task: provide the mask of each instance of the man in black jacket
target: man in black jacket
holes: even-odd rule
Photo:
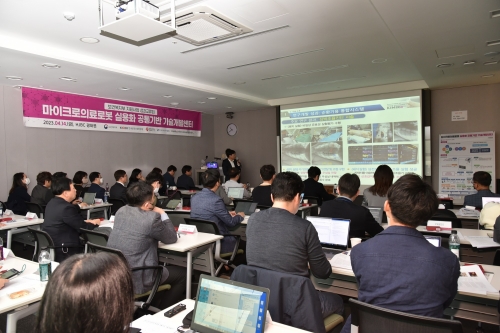
[[[230,180],[230,171],[232,168],[236,168],[240,170],[241,172],[241,163],[240,161],[236,159],[236,152],[233,150],[228,148],[225,152],[227,158],[223,160],[222,164],[223,172],[225,178],[224,182]]]
[[[80,234],[80,228],[91,230],[95,228],[101,223],[100,219],[90,220],[84,220],[81,214],[78,206],[70,203],[76,198],[76,190],[70,179],[65,177],[53,179],[51,186],[55,197],[50,201],[46,207],[42,229],[49,234],[54,242],[55,248],[55,261],[60,263],[71,255],[83,252],[83,246],[80,242],[79,236]]]
[[[177,186],[180,190],[181,189],[189,190],[195,187],[194,181],[193,180],[191,176],[192,176],[192,167],[189,165],[184,165],[182,168],[182,175],[178,177],[177,182]]]
[[[350,225],[349,238],[361,238],[365,237],[365,231],[371,236],[374,236],[384,230],[376,221],[370,212],[366,207],[358,205],[353,202],[359,194],[360,180],[356,174],[345,173],[339,180],[339,195],[336,200],[326,201],[321,208],[320,217],[327,217],[347,219],[351,220]]]
[[[87,191],[87,193],[96,193],[95,199],[96,198],[104,200],[105,189],[100,186],[103,184],[103,180],[100,173],[98,172],[91,172],[89,176],[89,180],[91,181],[91,184]]]
[[[322,183],[318,182],[321,174],[321,170],[315,166],[311,166],[308,170],[308,179],[304,181],[304,197],[314,197],[318,198],[318,205],[321,206],[324,201],[336,199],[334,195],[328,193],[325,189]]]
[[[114,172],[114,177],[116,181],[116,182],[110,189],[110,198],[113,199],[119,199],[123,200],[124,203],[127,203],[126,192],[127,186],[126,188],[125,184],[128,180],[128,176],[124,170],[118,170]]]

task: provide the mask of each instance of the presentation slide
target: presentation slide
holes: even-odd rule
[[[325,184],[336,184],[343,173],[355,173],[360,177],[362,185],[373,185],[373,173],[379,165],[385,164],[391,167],[395,175],[395,180],[408,172],[423,175],[422,160],[422,140],[421,107],[420,94],[407,97],[349,103],[290,109],[282,108],[280,117],[281,131],[281,170],[297,172],[303,179],[307,179],[307,171],[310,166],[318,166],[322,172],[320,181]]]

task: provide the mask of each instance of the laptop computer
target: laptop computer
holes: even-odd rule
[[[483,197],[482,200],[482,207],[484,208],[487,203],[492,202],[500,203],[500,197]]]
[[[244,188],[234,187],[230,187],[228,190],[228,194],[227,192],[228,197],[235,199],[242,199],[243,197],[244,192]]]
[[[236,204],[235,211],[236,213],[243,212],[244,212],[244,214],[248,216],[253,214],[255,211],[257,207],[258,203],[250,202],[243,202],[241,201]]]
[[[96,193],[87,193],[89,192],[85,193],[83,198],[83,202],[89,205],[93,205],[95,201],[95,199]]]
[[[381,207],[367,207],[375,220],[380,224],[382,224],[383,214],[383,208]]]
[[[307,220],[311,222],[317,231],[320,242],[326,255],[329,260],[336,254],[346,250],[348,246],[349,238],[350,220],[346,219],[328,218],[312,216],[307,216]]]
[[[176,199],[171,199],[171,201],[170,199],[166,205],[166,209],[169,209],[174,210],[178,205],[181,201],[182,200]]]
[[[427,240],[430,243],[436,247],[440,247],[441,245],[441,237],[439,236],[424,235],[424,236]]]
[[[268,307],[270,290],[269,289],[205,275],[201,275],[190,329],[197,332],[204,333],[219,333],[223,332],[246,333],[263,333],[265,329],[266,314]]]

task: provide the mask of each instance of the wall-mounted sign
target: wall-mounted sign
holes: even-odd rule
[[[466,121],[467,119],[467,110],[462,110],[464,111],[452,111],[451,114],[451,120],[454,121]]]
[[[140,133],[191,136],[201,136],[201,122],[202,114],[198,112],[144,104],[74,94],[23,87],[22,91],[24,123],[26,127],[34,127],[79,130],[85,130]]]

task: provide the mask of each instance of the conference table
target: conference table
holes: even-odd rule
[[[12,221],[4,222],[5,226],[0,227],[0,231],[5,230],[7,231],[7,239],[5,247],[10,249],[12,246],[12,236],[15,234],[26,232],[28,231],[27,227],[33,227],[39,230],[39,225],[43,223],[44,220],[39,218],[33,219],[29,219],[24,216],[20,215],[12,215],[8,216],[4,215],[3,218],[12,218]]]
[[[81,207],[80,209],[83,210],[87,210],[87,219],[91,219],[90,218],[91,213],[102,211],[104,212],[104,219],[107,220],[108,220],[107,208],[113,206],[113,204],[109,203],[103,203],[101,204],[97,204],[89,205],[85,207]]]

